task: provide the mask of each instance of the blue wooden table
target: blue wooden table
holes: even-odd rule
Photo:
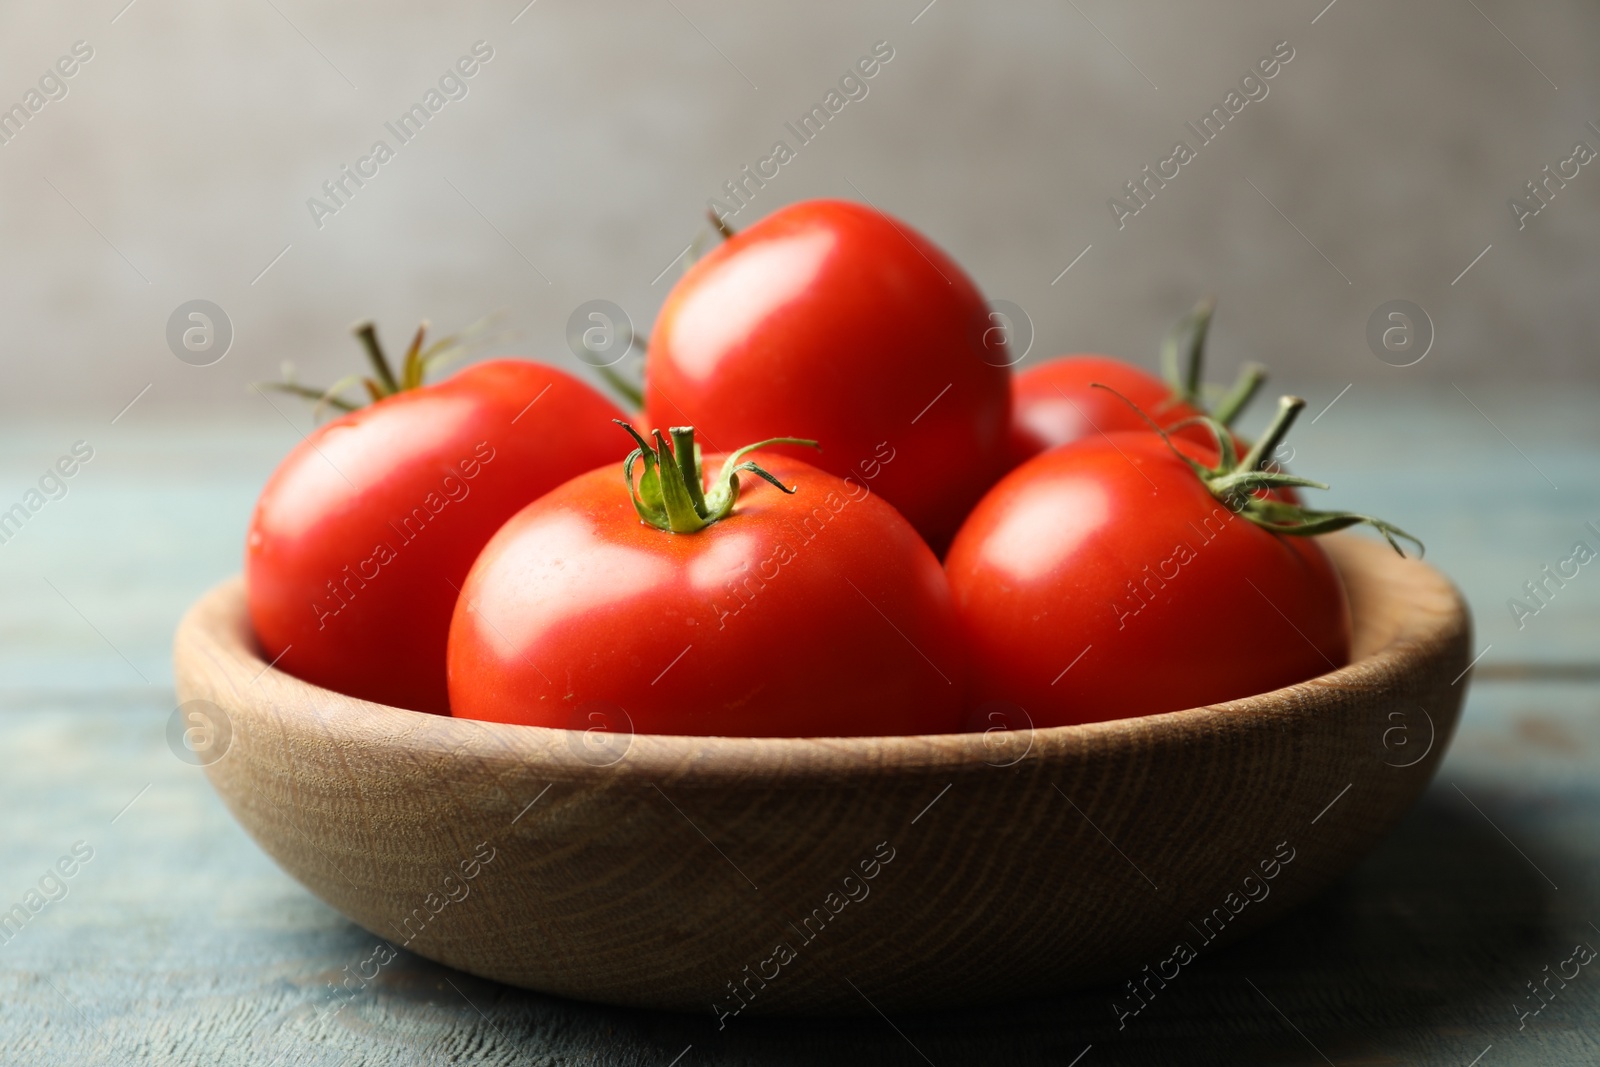
[[[135,412],[118,421],[56,419],[0,428],[0,512],[19,500],[80,440],[94,451],[0,546],[0,910],[22,907],[0,923],[0,1062],[8,1064],[591,1064],[695,1067],[704,1064],[1287,1064],[1590,1065],[1600,1062],[1600,968],[1578,962],[1600,933],[1600,562],[1531,599],[1523,583],[1540,581],[1582,541],[1600,549],[1600,395],[1518,394],[1486,387],[1395,393],[1360,385],[1296,434],[1294,468],[1334,483],[1327,502],[1366,508],[1416,532],[1473,602],[1482,656],[1450,755],[1421,803],[1373,855],[1320,899],[1276,927],[1200,962],[1120,1031],[1108,990],[939,1016],[776,1022],[658,1014],[571,1002],[481,981],[404,954],[347,1003],[329,988],[371,954],[377,940],[323,905],[275,867],[223,810],[198,769],[176,758],[165,735],[174,702],[168,658],[171,629],[189,601],[238,567],[254,492],[298,432],[271,412],[195,421]],[[1334,398],[1338,385],[1308,396],[1313,412]]]

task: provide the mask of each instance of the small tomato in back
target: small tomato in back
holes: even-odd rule
[[[449,645],[451,707],[456,716],[565,729],[732,736],[854,736],[955,731],[960,726],[963,659],[949,589],[935,556],[900,514],[858,482],[846,482],[799,460],[763,451],[762,464],[792,495],[731,462],[691,508],[686,488],[702,481],[698,471],[684,472],[658,434],[662,476],[677,483],[678,507],[670,516],[650,487],[649,465],[633,502],[613,464],[575,479],[523,509],[494,537],[471,570],[456,609]],[[676,430],[676,455],[693,455],[692,436]]]
[[[275,470],[258,500],[248,533],[246,571],[249,613],[264,656],[298,678],[363,699],[421,711],[448,713],[445,646],[458,589],[482,546],[511,515],[546,491],[614,456],[616,407],[590,387],[554,367],[508,358],[477,364],[436,385],[405,389],[314,430]]]
[[[1017,465],[1048,449],[1100,434],[1149,430],[1152,422],[1165,428],[1206,414],[1204,396],[1214,397],[1211,415],[1223,426],[1231,425],[1265,380],[1264,367],[1246,363],[1234,385],[1224,392],[1202,384],[1206,340],[1215,305],[1209,297],[1197,303],[1168,333],[1162,345],[1163,378],[1126,361],[1105,355],[1080,354],[1061,357],[1036,366],[1013,377],[1012,462]],[[1174,432],[1203,446],[1214,440],[1203,427],[1191,425]]]
[[[1049,449],[1103,433],[1148,431],[1149,425],[1126,401],[1131,401],[1162,426],[1201,414],[1199,409],[1177,397],[1169,383],[1126,361],[1103,355],[1082,354],[1053,359],[1015,376],[1013,383],[1013,460],[1018,464]]]
[[[1008,361],[983,340],[989,310],[976,286],[953,260],[913,228],[862,204],[813,200],[785,207],[728,240],[695,264],[669,294],[650,338],[644,404],[649,426],[693,424],[707,448],[722,448],[787,432],[823,441],[823,454],[804,458],[838,477],[860,477],[885,453],[902,458],[884,467],[871,488],[899,509],[936,550],[942,550],[971,506],[1008,465],[1010,403]]]

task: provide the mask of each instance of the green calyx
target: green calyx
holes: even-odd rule
[[[490,320],[483,319],[457,334],[440,338],[425,346],[428,321],[420,324],[396,373],[379,342],[374,324],[369,321],[359,323],[351,329],[361,344],[372,369],[371,376],[348,375],[324,390],[295,381],[293,364],[285,361],[284,380],[279,382],[258,383],[258,387],[295,395],[315,402],[314,411],[319,414],[325,407],[344,412],[356,410],[363,402],[347,399],[343,394],[357,385],[362,386],[371,402],[423,386],[432,372],[466,355],[473,347],[485,343]]]
[[[1202,381],[1205,343],[1215,308],[1215,298],[1207,296],[1200,301],[1173,327],[1164,340],[1161,352],[1163,375],[1172,388],[1174,400],[1210,413],[1210,417],[1229,427],[1266,381],[1266,370],[1261,364],[1250,362],[1242,367],[1234,384],[1225,389],[1208,385]]]
[[[1238,515],[1271,532],[1293,536],[1316,536],[1363,524],[1374,527],[1400,556],[1406,555],[1396,538],[1404,539],[1417,547],[1419,557],[1426,552],[1421,540],[1385,520],[1355,512],[1320,510],[1262,495],[1264,490],[1287,487],[1329,489],[1327,484],[1277,469],[1271,458],[1306,404],[1302,397],[1282,396],[1273,423],[1241,459],[1226,425],[1212,415],[1187,418],[1168,429],[1174,432],[1192,424],[1206,428],[1214,439],[1220,458],[1212,468],[1178,451],[1166,431],[1128,399],[1116,394],[1138,412],[1171,450],[1193,470],[1213,496]]]
[[[753,461],[743,460],[748,453],[773,445],[793,445],[820,448],[815,440],[782,437],[768,439],[743,447],[728,456],[709,490],[704,490],[700,448],[694,439],[694,427],[674,427],[670,429],[671,444],[659,430],[653,431],[654,445],[627,422],[615,420],[639,445],[624,461],[624,480],[636,512],[645,523],[668,533],[693,534],[727,517],[733,510],[739,494],[739,473],[747,471],[761,477],[788,495],[796,492]],[[643,471],[636,486],[633,469],[642,459]]]

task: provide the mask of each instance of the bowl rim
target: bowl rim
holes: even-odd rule
[[[327,689],[280,671],[262,658],[248,620],[242,574],[211,587],[186,612],[173,640],[179,700],[230,694],[229,717],[273,721],[279,731],[316,733],[322,743],[387,744],[428,756],[449,757],[468,749],[479,764],[527,766],[531,760],[551,780],[611,778],[626,782],[745,779],[758,769],[765,778],[835,780],[864,773],[993,771],[992,731],[840,737],[756,737],[631,733],[621,758],[600,765],[580,754],[582,731],[451,717],[380,704]],[[1129,745],[1182,744],[1200,737],[1279,729],[1327,710],[1348,690],[1371,690],[1375,678],[1392,678],[1420,660],[1447,653],[1471,622],[1463,596],[1443,574],[1421,561],[1399,557],[1382,541],[1345,534],[1321,538],[1348,588],[1353,576],[1364,586],[1365,614],[1352,602],[1353,646],[1359,651],[1378,614],[1387,615],[1390,633],[1348,665],[1276,690],[1219,703],[1149,715],[1079,724],[1003,731],[1028,740],[1023,755],[998,766],[1021,765],[1049,753],[1086,753]],[[197,685],[188,675],[202,660],[222,676]],[[226,753],[206,770],[225,772]]]

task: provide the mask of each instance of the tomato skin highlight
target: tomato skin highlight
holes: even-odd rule
[[[1010,370],[981,340],[989,309],[978,289],[954,261],[911,227],[862,204],[818,200],[785,207],[727,240],[694,265],[670,292],[651,334],[645,388],[646,427],[693,424],[708,451],[784,434],[821,441],[822,455],[779,449],[841,477],[862,474],[882,451],[899,456],[872,487],[904,514],[937,551],[946,546],[965,513],[1009,464]]]
[[[622,413],[598,392],[556,368],[526,360],[502,359],[476,364],[435,385],[404,391],[320,426],[289,453],[272,475],[256,504],[247,539],[246,574],[249,615],[265,657],[290,674],[348,695],[405,708],[447,715],[446,642],[455,599],[474,558],[500,525],[526,503],[577,474],[615,458],[622,443],[611,420]]]
[[[1096,437],[1046,452],[1013,471],[980,502],[954,541],[946,565],[970,654],[970,705],[979,708],[995,700],[1020,705],[1035,726],[1067,725],[1187,709],[1263,693],[1326,673],[1349,662],[1352,626],[1343,586],[1329,558],[1313,538],[1273,534],[1228,510],[1156,434],[1145,432]],[[1181,440],[1177,446],[1192,458],[1214,463],[1215,452]]]
[[[614,463],[575,479],[523,509],[496,534],[471,570],[456,609],[449,645],[451,704],[455,716],[566,729],[585,729],[589,709],[600,708],[640,733],[747,736],[852,736],[956,731],[960,725],[964,660],[948,586],[936,558],[904,518],[859,481],[845,482],[800,461],[762,450],[759,462],[797,492],[790,496],[746,473],[732,514],[695,534],[672,534],[643,524],[633,510]]]
[[[1047,450],[1098,434],[1148,430],[1150,425],[1121,398],[1095,384],[1105,385],[1133,402],[1162,427],[1202,413],[1176,397],[1172,386],[1161,378],[1123,360],[1098,354],[1078,354],[1052,359],[1013,377],[1012,461],[1018,465]],[[1200,443],[1210,443],[1203,429],[1179,431]]]

